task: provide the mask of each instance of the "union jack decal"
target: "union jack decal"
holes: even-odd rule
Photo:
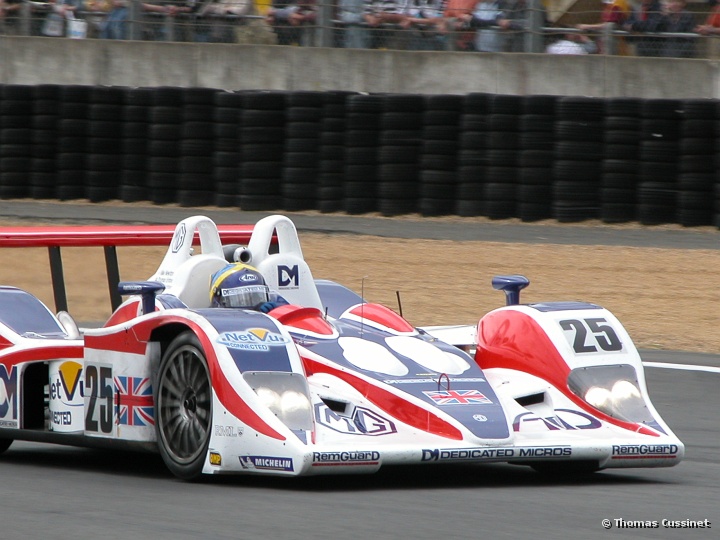
[[[114,378],[116,390],[116,404],[118,411],[118,424],[132,426],[154,426],[154,404],[152,386],[149,378],[132,377],[124,376],[118,376]]]
[[[424,391],[423,393],[435,402],[438,406],[447,405],[489,404],[493,402],[478,390],[449,390],[447,391]]]

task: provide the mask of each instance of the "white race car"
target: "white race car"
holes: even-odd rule
[[[508,304],[482,316],[476,326],[415,328],[389,308],[366,301],[342,284],[315,279],[303,257],[294,223],[279,214],[258,221],[245,247],[224,246],[218,228],[208,217],[192,216],[176,225],[168,250],[156,273],[144,282],[120,282],[119,292],[127,297],[102,327],[79,330],[66,311],[56,315],[31,294],[13,287],[0,287],[0,451],[6,450],[14,439],[82,446],[157,450],[172,473],[186,480],[204,474],[253,473],[291,476],[316,474],[373,473],[383,466],[416,464],[509,462],[553,472],[590,472],[607,468],[675,466],[684,456],[684,446],[650,404],[639,354],[622,325],[606,308],[578,301],[520,305],[519,291],[529,283],[523,276],[496,276],[492,286],[505,292]],[[230,260],[243,261],[257,268],[269,286],[290,302],[269,312],[211,307],[209,293],[210,277]],[[193,255],[196,235],[202,252]]]

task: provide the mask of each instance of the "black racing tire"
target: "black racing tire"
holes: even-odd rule
[[[0,439],[0,454],[4,452],[10,447],[13,442],[13,439]]]
[[[194,333],[187,331],[177,336],[171,343],[163,355],[159,371],[155,402],[157,442],[159,451],[165,464],[174,475],[185,480],[197,479],[201,474],[206,456],[212,428],[212,388],[209,369],[201,343]]]

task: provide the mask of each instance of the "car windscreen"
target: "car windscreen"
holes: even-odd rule
[[[56,338],[64,337],[65,333],[55,318],[38,299],[22,290],[10,288],[1,288],[0,293],[0,321],[18,334],[27,337],[52,337]]]

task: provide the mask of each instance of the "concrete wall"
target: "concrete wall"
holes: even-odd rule
[[[464,94],[474,92],[527,95],[532,94],[579,95],[602,97],[683,98],[719,98],[718,61],[594,56],[562,56],[527,54],[485,54],[335,49],[273,46],[78,40],[31,37],[0,37],[0,83],[31,84],[74,84],[97,85],[210,87],[224,89],[348,90],[369,92],[442,93]]]

